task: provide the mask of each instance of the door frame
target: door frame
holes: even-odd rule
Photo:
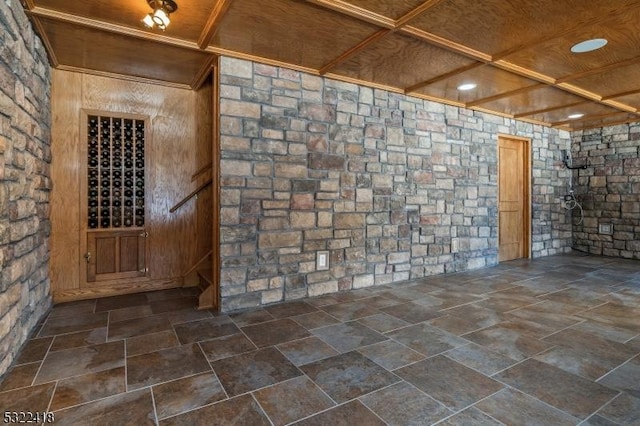
[[[523,258],[530,259],[532,254],[532,138],[516,136],[507,134],[498,134],[496,147],[497,149],[497,204],[498,248],[498,262],[500,262],[499,258],[500,240],[500,189],[499,185],[500,181],[500,139],[509,139],[522,142],[525,147],[525,151],[524,165],[526,169],[523,173],[527,183],[524,186],[523,200],[524,208],[523,216],[524,244],[524,254]]]

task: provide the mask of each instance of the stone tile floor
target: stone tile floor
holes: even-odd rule
[[[57,424],[130,424],[363,425],[468,424],[613,425],[640,425],[640,262],[591,256],[575,253],[530,261],[521,259],[486,269],[422,279],[400,285],[362,289],[224,315],[195,310],[196,299],[192,289],[178,289],[56,305],[28,343],[0,385],[0,408],[10,411],[53,411]]]

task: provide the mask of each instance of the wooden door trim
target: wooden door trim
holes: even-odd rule
[[[532,207],[531,203],[532,197],[532,140],[531,138],[499,133],[497,140],[497,152],[498,156],[497,167],[497,205],[498,210],[497,214],[498,232],[498,257],[499,255],[500,222],[499,220],[500,190],[499,186],[500,178],[500,139],[509,139],[519,141],[525,144],[525,156],[524,163],[526,167],[525,174],[526,183],[524,186],[524,192],[523,196],[524,202],[523,234],[524,238],[524,258],[531,258],[532,250],[532,221],[531,217],[532,213]]]
[[[213,117],[212,124],[212,165],[211,169],[212,191],[212,248],[213,252],[211,256],[212,262],[212,285],[214,288],[212,306],[214,310],[219,311],[221,307],[221,303],[220,296],[221,292],[220,285],[221,267],[220,260],[220,195],[221,191],[220,168],[221,155],[220,150],[220,106],[220,56],[214,61],[211,75],[213,79],[212,86],[212,113]]]

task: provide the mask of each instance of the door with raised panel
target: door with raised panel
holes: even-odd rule
[[[506,261],[525,257],[529,257],[530,235],[530,198],[529,193],[530,159],[530,141],[526,139],[514,138],[500,135],[498,143],[499,164],[498,171],[499,176],[498,183],[498,191],[499,261]]]
[[[147,233],[145,229],[145,130],[147,126],[146,118],[132,115],[116,116],[99,112],[89,112],[85,114],[86,160],[86,175],[81,189],[82,193],[84,224],[82,231],[85,245],[84,256],[86,263],[86,284],[146,276],[146,241]]]

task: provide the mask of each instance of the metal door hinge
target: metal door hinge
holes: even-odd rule
[[[139,273],[144,273],[144,274],[148,273],[148,268],[147,269],[146,267],[141,269],[140,268]]]
[[[149,233],[145,231],[145,232],[140,233],[139,235],[140,237],[147,238],[149,234],[147,234]]]
[[[88,252],[84,255],[84,259],[85,258],[87,263],[89,263],[91,258],[91,254],[92,253]]]

